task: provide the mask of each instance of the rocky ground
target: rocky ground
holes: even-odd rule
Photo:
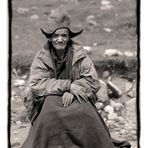
[[[132,148],[137,148],[137,126],[136,99],[136,80],[129,81],[129,80],[119,77],[116,76],[111,78],[110,82],[115,85],[122,94],[122,96],[116,96],[112,93],[111,89],[108,89],[104,79],[100,79],[101,84],[102,88],[101,89],[97,94],[99,98],[98,103],[97,101],[96,106],[98,110],[101,114],[109,129],[113,138],[121,140],[125,139],[131,142],[132,146]],[[27,136],[30,127],[30,123],[26,117],[26,111],[23,105],[22,98],[26,83],[27,83],[27,75],[23,75],[25,76],[14,76],[12,80],[12,87],[11,108],[11,144],[12,148],[19,148]]]

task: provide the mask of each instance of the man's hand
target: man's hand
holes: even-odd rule
[[[62,98],[62,103],[64,107],[68,107],[72,102],[74,98],[73,94],[69,93],[70,92],[65,92],[62,97],[63,99]]]
[[[82,92],[78,85],[71,84],[70,92],[76,97],[79,102],[80,103],[81,103],[81,99],[83,99],[86,103],[88,100],[88,99],[85,93],[84,95],[84,92]]]

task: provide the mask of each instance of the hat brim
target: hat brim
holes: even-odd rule
[[[63,28],[59,28],[50,33],[48,33],[41,28],[40,29],[42,33],[47,37],[45,38],[50,38],[54,33],[55,31],[59,29],[66,28],[69,30],[69,34],[70,38],[73,38],[77,36],[83,32],[83,29],[80,29],[80,31],[75,32],[71,30],[72,29],[65,27],[61,27]]]

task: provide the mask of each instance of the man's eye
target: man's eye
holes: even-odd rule
[[[56,34],[54,34],[53,37],[55,37],[55,38],[59,36]]]
[[[68,35],[67,34],[63,34],[60,36],[64,37],[68,37]]]

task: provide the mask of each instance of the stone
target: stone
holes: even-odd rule
[[[134,130],[132,130],[131,133],[133,135],[137,135],[137,132]]]
[[[108,93],[107,86],[105,82],[101,80],[99,80],[101,85],[101,88],[99,90],[96,94],[96,95],[98,99],[98,101],[104,102],[108,100],[109,98],[108,97]]]
[[[27,87],[24,86],[19,86],[19,89],[23,90]]]
[[[13,36],[16,38],[14,39],[19,39],[19,36],[17,35]]]
[[[109,28],[103,28],[103,30],[107,32],[111,32],[113,30]]]
[[[104,111],[107,113],[114,113],[114,110],[112,106],[108,105],[104,108]]]
[[[15,80],[14,82],[14,86],[20,86],[25,85],[25,81],[21,79],[22,80]]]
[[[121,56],[123,54],[121,52],[115,49],[106,49],[104,53],[105,56]]]
[[[103,5],[110,5],[110,1],[106,0],[102,0],[101,3]]]
[[[127,93],[129,91],[133,88],[133,83],[127,81],[125,84],[125,93]]]
[[[84,51],[88,54],[91,54],[93,49],[92,47],[88,46],[83,46]]]
[[[99,44],[96,42],[95,42],[93,43],[93,47],[95,47]]]
[[[133,53],[126,51],[125,53],[124,51],[124,55],[128,57],[133,57],[135,55]]]
[[[122,95],[123,94],[121,90],[114,84],[112,83],[114,82],[108,81],[107,80],[107,85],[110,90],[112,91],[112,95],[116,98],[120,98]]]
[[[12,133],[16,134],[19,132],[15,131]]]
[[[103,119],[106,124],[107,120],[106,117],[105,119],[104,117]]]
[[[110,72],[107,70],[105,71],[103,71],[103,73],[102,77],[105,79],[106,79],[110,76]]]
[[[110,104],[114,109],[114,107],[116,103],[114,100],[110,99]]]
[[[131,90],[127,95],[128,97],[133,98],[135,97],[135,95],[133,91]]]
[[[119,122],[120,125],[124,125],[125,123],[125,119],[123,117],[119,116],[115,119],[118,123]]]
[[[99,8],[102,10],[108,10],[113,8],[115,6],[111,5],[104,5]]]
[[[102,102],[97,102],[95,105],[97,109],[97,110],[101,110],[103,107],[104,106]]]
[[[120,103],[115,103],[114,106],[114,110],[117,112],[121,111],[121,110],[124,106]]]
[[[30,19],[35,20],[39,19],[39,16],[37,14],[33,14],[35,15],[30,16]]]
[[[19,7],[17,10],[18,13],[21,14],[26,14],[24,13],[29,12],[29,9],[27,8],[23,8]]]
[[[107,120],[107,122],[106,123],[108,128],[110,129],[114,129],[116,126],[115,127],[115,122],[112,120]]]
[[[15,99],[14,95],[13,97],[12,95],[11,100],[14,101]]]
[[[108,120],[115,120],[117,118],[117,114],[115,113],[109,113],[108,116]]]
[[[96,18],[94,15],[89,15],[91,16],[87,16],[86,19],[87,24],[91,25],[92,26],[96,26],[97,25]]]
[[[121,135],[126,134],[126,130],[125,129],[121,129],[120,132]]]
[[[12,96],[16,96],[16,92],[12,90],[11,93]]]
[[[23,123],[19,120],[17,121],[16,122],[17,125],[21,125]]]
[[[23,78],[21,79],[27,80],[28,76],[27,75],[25,75],[21,77]]]
[[[107,119],[108,118],[108,114],[106,112],[102,111],[100,112],[102,113],[100,113],[103,118]]]

